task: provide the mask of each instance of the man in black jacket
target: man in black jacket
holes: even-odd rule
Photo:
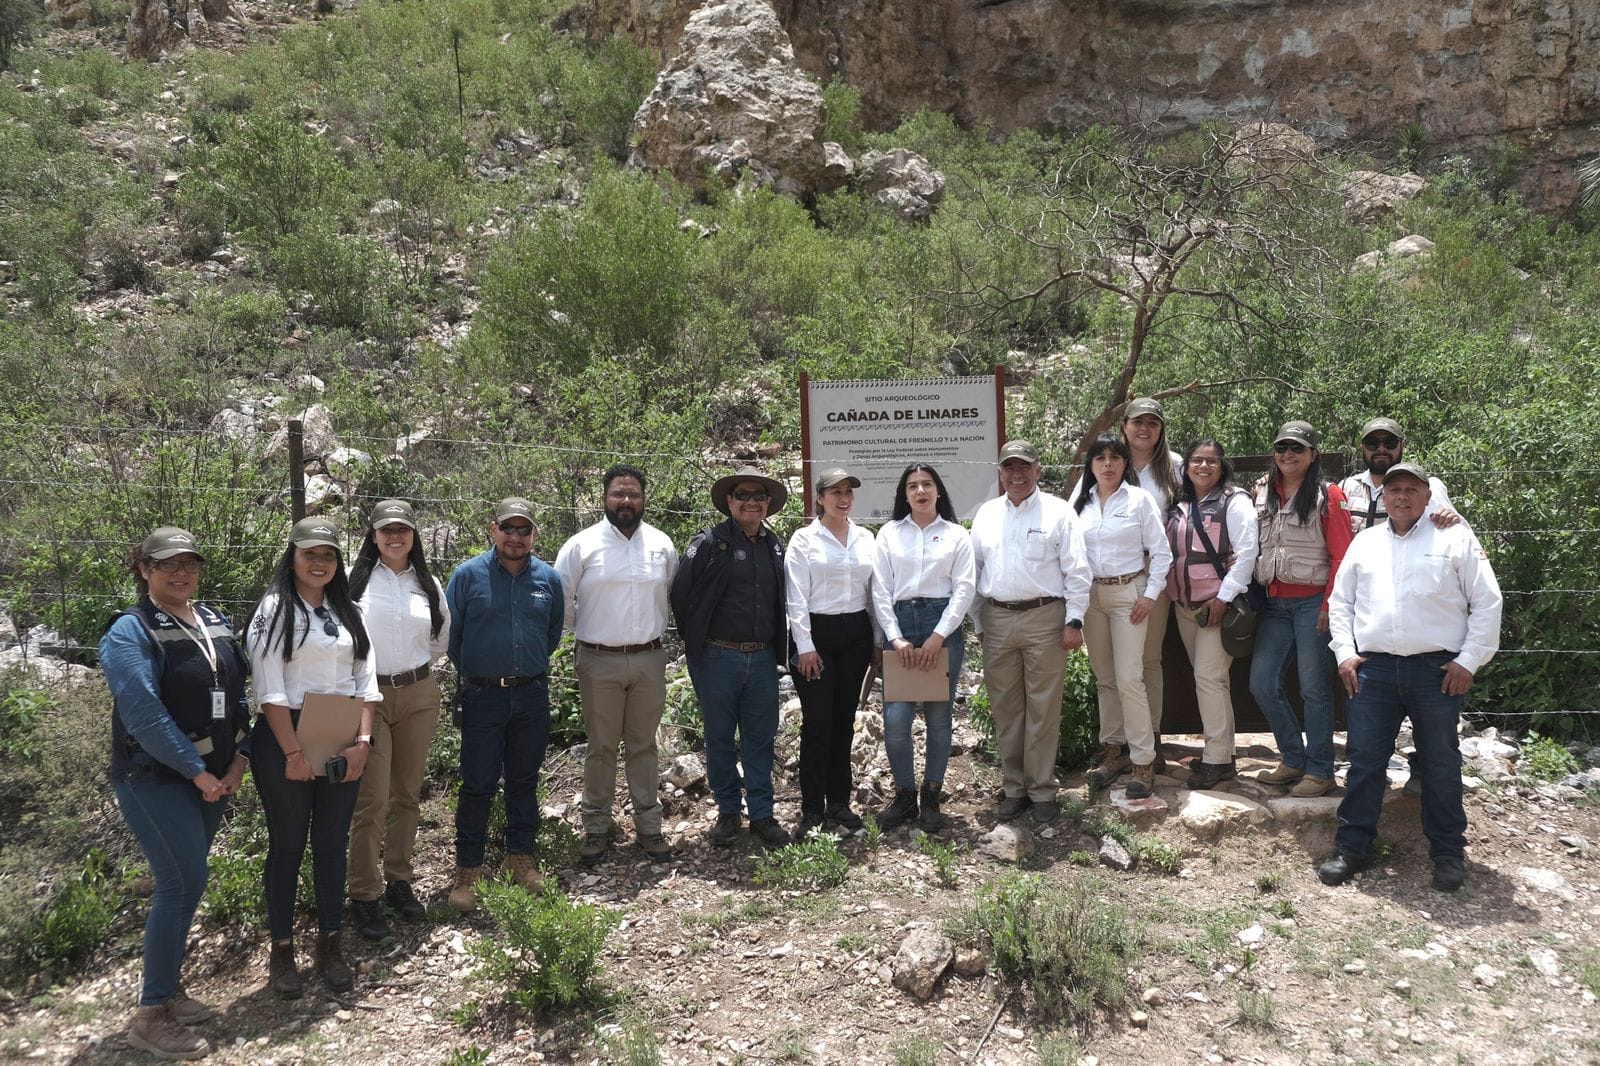
[[[713,483],[712,502],[729,519],[698,533],[686,547],[671,587],[670,599],[679,632],[686,645],[689,669],[704,720],[708,777],[720,814],[710,836],[713,845],[730,845],[741,829],[741,792],[749,812],[751,830],[766,846],[782,846],[791,840],[773,816],[772,772],[778,717],[777,665],[788,652],[782,540],[764,524],[768,515],[782,509],[788,497],[785,485],[748,466]]]

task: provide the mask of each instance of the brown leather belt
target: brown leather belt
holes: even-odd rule
[[[577,644],[581,647],[592,650],[618,654],[632,654],[657,650],[663,647],[663,641],[658,638],[647,643],[617,646],[611,646],[577,639]]]
[[[1124,585],[1145,574],[1145,570],[1141,569],[1124,575],[1112,577],[1096,577],[1092,580],[1098,585]]]
[[[1033,599],[1021,601],[1003,601],[992,599],[988,601],[992,606],[1009,611],[1018,612],[1031,610],[1051,604],[1062,602],[1064,598],[1057,596],[1042,596]]]
[[[764,650],[769,646],[767,642],[735,642],[725,641],[713,638],[708,638],[706,643],[719,647],[743,653],[751,653]]]
[[[378,684],[382,687],[397,688],[406,686],[431,676],[431,664],[425,663],[409,671],[398,674],[390,675],[378,675],[376,679]]]

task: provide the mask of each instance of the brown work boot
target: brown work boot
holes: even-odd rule
[[[1088,774],[1088,782],[1091,788],[1104,789],[1116,778],[1132,765],[1131,760],[1120,744],[1104,744],[1098,758]]]
[[[477,908],[477,897],[474,885],[483,877],[483,866],[473,867],[457,867],[455,884],[448,896],[448,905],[459,913],[470,913]]]
[[[191,1031],[173,1017],[169,1003],[139,1007],[127,1035],[128,1045],[165,1060],[187,1060],[200,1058],[210,1053],[211,1045],[205,1038]]]
[[[1153,795],[1155,774],[1153,762],[1142,766],[1135,765],[1132,770],[1131,778],[1126,787],[1126,796],[1131,799],[1142,799]]]
[[[172,1017],[181,1024],[189,1026],[207,1021],[214,1017],[213,1009],[189,996],[181,984],[168,1004]]]
[[[296,965],[293,942],[276,943],[271,943],[269,961],[269,987],[279,998],[290,999],[298,998],[302,993],[304,987]]]
[[[352,972],[342,957],[340,946],[340,932],[319,933],[315,956],[316,968],[329,988],[335,991],[348,991],[353,987],[354,981]]]
[[[539,891],[543,881],[543,875],[538,869],[532,855],[520,853],[511,853],[506,856],[501,872],[510,872],[515,883],[531,894]]]
[[[1302,777],[1300,781],[1291,788],[1290,795],[1294,797],[1309,798],[1322,796],[1335,787],[1335,781],[1331,778],[1324,778],[1307,774]]]
[[[1293,784],[1301,780],[1305,775],[1304,770],[1287,766],[1281,762],[1272,770],[1258,774],[1257,780],[1267,784],[1284,785]]]

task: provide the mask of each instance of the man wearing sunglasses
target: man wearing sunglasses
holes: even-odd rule
[[[445,591],[450,614],[448,655],[459,674],[461,713],[461,781],[456,816],[457,879],[448,899],[454,909],[465,913],[476,908],[475,884],[483,875],[490,806],[504,776],[506,818],[504,867],[524,889],[535,890],[542,879],[532,856],[539,822],[538,783],[550,728],[548,664],[563,628],[564,592],[556,570],[532,554],[532,541],[537,532],[530,501],[512,496],[497,504],[489,531],[493,547],[456,568]]]
[[[705,726],[707,774],[720,813],[709,838],[715,846],[730,846],[741,829],[741,799],[750,817],[750,829],[764,845],[776,847],[790,843],[789,835],[774,818],[772,772],[778,716],[777,665],[786,660],[788,639],[783,542],[765,523],[767,515],[782,509],[788,497],[785,485],[750,466],[713,483],[712,502],[728,519],[697,534],[684,551],[669,594]]]
[[[1388,519],[1383,500],[1385,475],[1392,466],[1404,460],[1405,436],[1398,422],[1386,417],[1374,417],[1363,426],[1361,441],[1361,454],[1364,468],[1344,479],[1339,486],[1347,498],[1353,534],[1371,526],[1384,523]],[[1437,477],[1429,476],[1429,485],[1431,492],[1427,515],[1437,527],[1446,528],[1460,521],[1443,484]]]

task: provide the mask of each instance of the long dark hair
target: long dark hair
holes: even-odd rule
[[[1107,434],[1097,437],[1086,452],[1080,491],[1073,504],[1076,513],[1080,514],[1088,502],[1097,483],[1092,466],[1095,459],[1109,451],[1125,460],[1123,484],[1137,486],[1130,449],[1120,434]]]
[[[295,647],[304,642],[312,623],[310,615],[298,594],[294,572],[295,546],[291,541],[276,565],[267,591],[254,607],[246,624],[247,631],[254,625],[266,599],[275,593],[277,597],[272,616],[266,623],[267,639],[263,645],[269,647],[274,633],[281,633],[284,662],[291,661]],[[360,614],[353,601],[341,551],[335,547],[338,559],[334,577],[324,589],[324,602],[338,622],[350,631],[355,642],[355,659],[366,659],[372,648]],[[294,638],[302,618],[307,628],[300,633],[299,642]]]
[[[906,468],[898,482],[892,516],[893,521],[908,518],[911,512],[910,504],[906,496],[906,489],[910,476],[917,472],[925,472],[931,477],[937,490],[936,511],[939,517],[956,524],[957,518],[948,493],[938,472],[930,465],[923,463],[913,463]]]
[[[408,561],[429,604],[432,637],[437,637],[442,627],[443,621],[437,585],[427,565],[420,538],[413,527],[412,543],[408,556]],[[374,566],[378,564],[381,554],[375,539],[375,531],[369,524],[365,537],[349,572],[349,593],[352,601],[358,601],[364,596]]]
[[[1201,447],[1212,447],[1219,457],[1219,476],[1218,487],[1226,491],[1234,485],[1235,470],[1222,445],[1213,438],[1205,437],[1192,442],[1187,449],[1182,467],[1181,492],[1174,497],[1174,506],[1179,502],[1199,502],[1198,494],[1188,472],[1190,459]]]
[[[1308,522],[1313,511],[1320,507],[1324,482],[1321,476],[1320,453],[1315,447],[1311,447],[1312,459],[1304,479],[1295,494],[1290,506],[1302,524]],[[1275,458],[1267,475],[1267,492],[1268,518],[1275,516],[1281,507],[1277,483],[1280,475]]]

